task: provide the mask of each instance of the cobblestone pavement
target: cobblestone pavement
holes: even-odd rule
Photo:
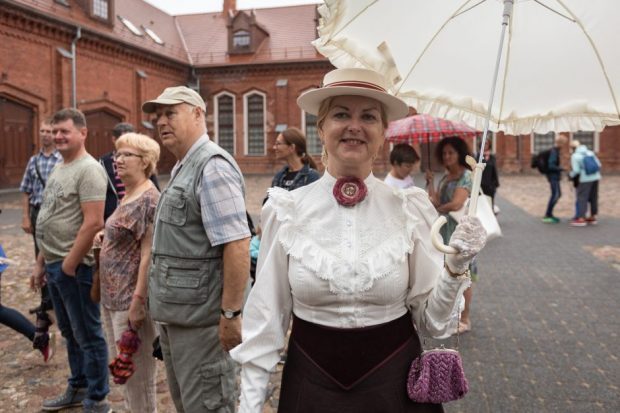
[[[620,284],[620,204],[616,201],[620,188],[620,176],[605,177],[601,184],[601,220],[597,227],[572,228],[565,224],[545,225],[540,222],[548,196],[548,186],[543,176],[504,176],[497,200],[502,212],[498,216],[505,236],[489,244],[479,257],[480,281],[476,284],[472,311],[473,331],[461,336],[460,345],[471,391],[464,400],[445,405],[447,412],[620,412],[620,361],[614,350],[618,347],[620,326],[617,294]],[[4,326],[0,328],[0,412],[38,412],[42,400],[63,391],[67,373],[65,352],[62,340],[58,340],[58,354],[47,366],[25,339]],[[25,312],[36,303],[36,296],[27,289],[26,282],[31,267],[32,240],[19,229],[21,213],[17,194],[0,194],[0,242],[15,263],[2,277],[2,303]],[[246,179],[248,208],[254,218],[258,217],[262,200],[272,178],[264,176],[251,176]],[[160,412],[174,412],[166,386],[163,364],[159,363],[158,402]],[[557,207],[557,214],[565,221],[571,217],[574,200],[568,184],[563,183],[564,194]],[[272,378],[271,397],[263,413],[276,412],[281,366]],[[123,412],[121,389],[114,385],[110,398],[116,412]],[[415,182],[424,182],[419,175]]]

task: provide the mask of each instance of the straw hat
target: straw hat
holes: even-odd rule
[[[405,117],[408,113],[408,105],[402,100],[392,95],[387,92],[387,85],[384,78],[378,73],[372,70],[359,68],[346,68],[342,69],[336,69],[327,73],[324,77],[323,86],[320,88],[308,91],[304,93],[296,100],[299,107],[310,114],[317,115],[320,105],[326,98],[338,96],[363,96],[374,99],[382,103],[386,109],[388,121],[399,119]]]

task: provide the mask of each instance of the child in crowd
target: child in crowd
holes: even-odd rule
[[[420,158],[414,148],[407,144],[402,143],[394,146],[390,154],[391,169],[384,181],[387,185],[397,188],[405,189],[414,186],[414,181],[411,175],[418,164],[420,160]]]
[[[3,306],[0,299],[0,323],[20,333],[33,343],[33,348],[40,351],[43,357],[44,362],[48,362],[54,354],[55,350],[55,339],[54,335],[47,332],[41,333],[39,339],[35,342],[35,334],[38,328],[28,319],[18,311],[9,307]],[[9,265],[10,260],[8,260],[1,245],[0,246],[0,281],[3,273]]]

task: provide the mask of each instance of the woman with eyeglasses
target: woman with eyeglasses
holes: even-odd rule
[[[147,273],[151,251],[153,220],[160,193],[149,178],[155,169],[160,153],[159,144],[153,139],[145,135],[134,133],[126,133],[115,142],[116,152],[114,153],[118,174],[125,187],[125,194],[117,208],[107,220],[103,231],[95,238],[95,244],[100,243],[99,268],[101,304],[101,311],[108,341],[110,359],[116,358],[118,352],[115,344],[129,326],[136,331],[142,343],[132,357],[136,370],[124,386],[126,406],[129,411],[151,413],[157,411],[155,385],[156,365],[150,351],[150,345],[156,336],[154,324],[146,310],[145,301],[147,294]]]
[[[274,176],[271,186],[283,188],[289,191],[306,185],[319,179],[319,175],[316,164],[311,157],[307,154],[306,143],[306,139],[301,130],[292,127],[283,131],[277,138],[273,147],[274,149],[276,160],[286,161],[286,165]]]

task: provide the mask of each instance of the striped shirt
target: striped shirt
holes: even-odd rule
[[[250,237],[250,233],[247,220],[244,192],[243,178],[232,164],[220,156],[213,156],[204,167],[200,187],[200,201],[203,226],[211,244],[215,246]],[[209,140],[206,134],[195,142],[181,161],[177,162],[171,173],[171,181],[181,168],[186,159],[205,142]]]
[[[55,165],[63,161],[62,155],[56,150],[47,156],[41,151],[37,154],[32,156],[29,160],[20,187],[20,192],[27,193],[29,196],[29,204],[35,206],[40,206],[42,202],[42,196],[45,185]],[[43,183],[37,174],[36,165],[43,181]]]

